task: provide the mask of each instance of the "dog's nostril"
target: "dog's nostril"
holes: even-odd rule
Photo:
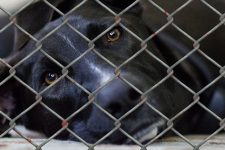
[[[114,102],[116,103],[111,103],[107,108],[106,110],[112,115],[115,117],[119,117],[120,113],[121,115],[122,110],[122,106],[118,103]]]

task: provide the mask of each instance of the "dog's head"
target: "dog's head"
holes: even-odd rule
[[[17,17],[17,27],[15,48],[13,54],[8,58],[1,62],[1,83],[5,82],[0,89],[0,93],[4,93],[0,98],[0,104],[4,107],[3,111],[12,112],[15,108],[16,116],[22,111],[27,111],[22,116],[22,121],[26,127],[43,133],[47,136],[51,136],[59,130],[64,130],[56,135],[58,138],[67,139],[78,140],[76,135],[88,142],[95,142],[104,137],[103,143],[121,143],[130,142],[125,134],[125,132],[142,142],[152,139],[164,129],[168,127],[167,121],[174,116],[193,101],[193,94],[176,82],[172,70],[168,69],[164,63],[168,62],[184,50],[182,46],[178,48],[174,56],[174,51],[168,52],[170,49],[165,46],[163,51],[160,51],[156,41],[142,42],[152,34],[150,29],[141,18],[141,8],[139,3],[135,3],[131,0],[126,2],[107,0],[103,0],[100,4],[94,1],[88,1],[75,10],[68,13],[66,17],[62,17],[58,14],[50,7],[43,2],[33,4],[20,13]],[[182,76],[193,89],[199,89],[204,85],[206,68],[196,64],[193,60],[191,63],[187,62],[177,69],[182,73],[178,73],[178,77]],[[68,12],[80,2],[52,1],[52,5],[60,10]],[[116,13],[120,13],[124,8],[131,7],[129,10],[116,17],[109,11],[100,5],[106,5]],[[9,72],[16,75],[8,80],[4,80],[9,76]],[[187,126],[197,118],[194,117],[183,126]],[[11,102],[10,106],[6,105],[6,101]],[[14,67],[7,66],[7,63]],[[63,128],[68,125],[68,129]],[[26,31],[31,35],[25,34]]]

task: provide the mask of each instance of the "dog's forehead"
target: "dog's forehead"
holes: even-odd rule
[[[92,39],[89,39],[88,34],[88,25],[95,25],[99,27],[101,31],[97,34],[92,32],[96,31],[89,31],[92,35],[92,33],[96,36],[98,35],[114,24],[115,24],[115,16],[108,11],[109,10],[104,9],[98,4],[90,2],[78,9],[78,11],[75,11],[66,17],[62,17],[50,22],[45,25],[43,29],[37,33],[36,32],[35,38],[41,40],[42,48],[49,54],[62,60],[68,60],[69,63],[75,58],[79,56],[83,53],[90,48],[89,44]],[[146,32],[144,27],[137,15],[128,12],[121,16],[121,23],[125,25],[128,28],[132,30],[136,30],[135,33],[146,38]]]
[[[89,30],[88,27],[90,25],[94,25],[99,26],[99,30],[101,30],[99,34],[103,32],[114,23],[114,18],[110,17],[101,18],[97,20],[89,19],[84,18],[80,16],[71,16],[67,18],[67,23],[60,19],[51,22],[44,27],[40,32],[36,34],[36,38],[42,41],[42,47],[47,53],[52,54],[56,57],[64,57],[69,59],[71,58],[75,58],[90,48],[90,43],[92,39],[89,39],[88,34],[92,33],[98,35],[93,31]],[[123,20],[123,24],[124,23],[128,26],[132,26],[132,24],[130,24],[125,20]],[[51,31],[55,30],[52,34],[46,37]],[[61,23],[61,27],[59,28],[58,27]],[[57,30],[54,29],[58,28]],[[91,33],[86,33],[89,32]]]
[[[69,62],[71,61],[80,55],[88,49],[88,42],[83,38],[74,33],[72,29],[64,28],[62,28],[62,29],[56,32],[42,42],[42,47],[49,55],[54,56],[55,59],[63,60],[67,62]]]

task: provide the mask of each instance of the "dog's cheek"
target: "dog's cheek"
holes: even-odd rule
[[[41,132],[43,134],[48,137],[52,136],[55,133],[62,128],[61,123],[62,121],[60,120],[50,112],[42,106],[39,103],[37,106],[32,109],[27,113],[25,115],[23,119],[23,122],[26,128],[32,130]],[[64,136],[63,137],[61,133],[57,138],[58,138],[62,139]]]
[[[47,116],[46,114],[42,122],[44,126],[44,130],[46,135],[49,137],[53,135],[65,126],[68,123],[65,123],[61,120],[59,119],[53,114],[49,112],[48,112]],[[65,131],[61,131],[59,135],[56,136],[56,139],[64,139],[68,138],[69,134],[69,133]]]
[[[48,110],[47,107],[48,107],[61,116],[65,118],[69,116],[67,114],[66,117],[63,115],[68,108],[65,108],[65,104],[61,103],[62,102],[54,99],[50,99],[43,95],[41,104],[38,104],[23,116],[23,122],[26,128],[33,130],[38,131],[42,133],[46,136],[49,137],[51,136],[63,127],[63,121],[56,117],[56,115]],[[34,103],[35,103],[35,95],[33,95],[30,91],[26,90],[24,93],[23,106],[23,110],[27,109],[29,107]],[[64,139],[69,136],[67,132],[61,132],[56,138],[60,139]],[[64,108],[63,112],[62,108]]]

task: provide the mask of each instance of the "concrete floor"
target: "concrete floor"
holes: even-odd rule
[[[162,141],[155,143],[150,146],[147,147],[147,150],[193,150],[194,148],[185,142],[181,139],[179,138],[174,137],[170,138],[167,138]],[[42,147],[42,150],[88,150],[88,149],[84,144],[75,142],[67,141],[62,141],[52,140],[51,142]],[[35,150],[35,147],[23,139],[0,139],[0,150]],[[225,148],[225,135],[217,135],[211,139],[206,143],[200,147],[200,150],[224,150]],[[142,149],[138,146],[129,146],[121,145],[123,146],[113,145],[100,145],[95,147],[95,150],[140,150]],[[200,142],[208,136],[187,136],[187,137],[193,145],[198,145]],[[35,144],[39,145],[43,143],[45,141],[43,140],[32,140]]]

